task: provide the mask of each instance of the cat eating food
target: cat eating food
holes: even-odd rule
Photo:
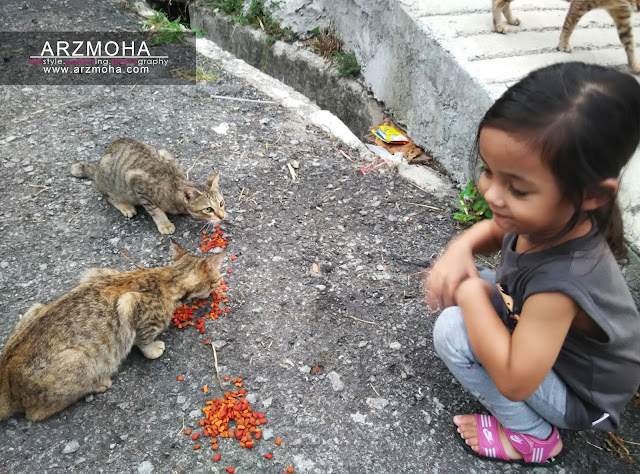
[[[120,138],[111,144],[106,150],[100,162],[94,165],[82,161],[71,166],[71,175],[80,178],[88,178],[94,180],[98,189],[112,205],[128,218],[135,216],[137,204],[143,206],[152,217],[160,234],[174,234],[175,227],[166,214],[188,214],[207,221],[214,225],[220,222],[225,216],[225,205],[223,196],[218,186],[219,173],[214,174],[203,185],[191,183],[179,167],[174,157],[166,150],[156,148],[131,138]]]
[[[176,306],[191,298],[205,298],[221,284],[220,267],[224,254],[220,253],[207,258],[192,256],[172,240],[172,248],[174,263],[170,266],[122,272],[111,269],[90,269],[82,277],[81,284],[48,305],[37,303],[31,307],[16,325],[4,347],[0,361],[0,419],[24,411],[28,419],[38,421],[57,413],[87,394],[106,391],[111,385],[111,377],[135,344],[148,359],[156,359],[164,353],[165,343],[155,339],[169,324]]]

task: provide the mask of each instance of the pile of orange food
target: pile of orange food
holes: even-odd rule
[[[214,248],[226,248],[227,241],[229,240],[223,237],[224,232],[218,226],[214,234],[207,235],[206,231],[202,230],[202,241],[200,245],[203,252],[207,252]]]
[[[204,417],[198,421],[202,431],[194,431],[189,428],[184,430],[184,435],[190,435],[192,440],[196,441],[201,437],[210,439],[212,450],[217,451],[219,447],[219,438],[237,439],[241,447],[252,450],[256,441],[262,437],[260,426],[268,422],[263,413],[255,411],[250,405],[245,396],[247,392],[242,386],[243,379],[225,376],[224,380],[232,383],[237,388],[231,392],[226,391],[223,398],[216,398],[206,401],[203,409]],[[221,461],[222,455],[218,453],[213,456],[213,462]],[[267,459],[273,459],[273,453],[268,453],[263,456]],[[200,449],[202,443],[198,442],[194,445],[194,450]],[[282,438],[276,438],[275,443],[278,447],[282,442]],[[286,473],[293,473],[293,466],[288,466]],[[228,467],[226,472],[234,472],[234,467]],[[203,386],[203,392],[208,393],[208,386]],[[235,427],[229,425],[234,421]]]
[[[215,320],[221,315],[230,311],[226,294],[228,288],[225,281],[221,281],[220,285],[211,295],[210,300],[206,299],[202,300],[194,299],[191,304],[184,304],[175,309],[173,316],[173,325],[180,329],[190,326],[194,326],[200,333],[204,334],[204,319],[208,319]],[[201,247],[204,252],[208,251],[215,247],[225,248],[228,240],[222,237],[223,232],[218,226],[215,233],[208,236],[203,230]],[[195,318],[195,312],[199,310],[209,304],[208,312],[201,317]],[[233,262],[237,257],[231,256]],[[231,269],[228,269],[228,273],[231,273]],[[224,308],[219,307],[224,304]]]

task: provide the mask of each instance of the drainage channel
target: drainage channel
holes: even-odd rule
[[[190,24],[192,29],[202,29],[206,37],[228,52],[268,75],[277,79],[313,101],[321,108],[329,111],[336,116],[360,139],[369,134],[372,126],[382,123],[385,116],[382,106],[375,100],[363,84],[357,80],[339,77],[337,73],[330,68],[325,60],[307,49],[281,41],[269,42],[265,32],[232,22],[213,10],[210,6],[188,0],[147,0],[153,9],[166,13],[170,21],[180,17],[183,22]]]

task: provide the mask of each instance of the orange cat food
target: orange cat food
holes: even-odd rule
[[[214,234],[207,235],[206,231],[202,230],[202,236],[201,249],[203,252],[207,252],[216,247],[225,248],[228,241],[228,239],[221,237],[225,234],[218,225]]]
[[[178,381],[182,381],[184,380],[184,376],[182,375],[178,375],[177,378]]]

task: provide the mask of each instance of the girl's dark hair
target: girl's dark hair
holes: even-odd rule
[[[473,170],[478,170],[478,143],[481,130],[485,127],[493,127],[521,138],[533,149],[540,151],[543,161],[549,165],[563,194],[574,206],[576,212],[556,238],[566,234],[577,224],[585,192],[605,193],[600,184],[605,178],[618,178],[622,168],[634,154],[640,140],[640,84],[630,75],[609,68],[577,62],[556,64],[533,71],[506,91],[486,113],[479,126],[474,148]],[[614,195],[607,204],[591,213],[615,256],[619,258],[626,256],[621,213]]]

